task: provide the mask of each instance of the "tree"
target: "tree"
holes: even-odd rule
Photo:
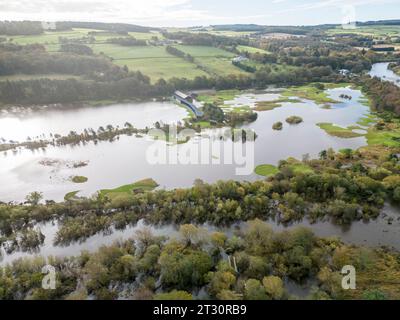
[[[213,272],[209,273],[208,278],[210,279],[209,282],[209,291],[213,296],[217,296],[221,291],[226,290],[230,290],[235,283],[236,281],[236,277],[230,272],[216,271],[218,272]]]
[[[43,194],[41,192],[37,192],[35,191],[26,196],[26,202],[32,205],[33,206],[37,206],[39,203],[43,198]]]
[[[161,267],[161,279],[163,284],[167,287],[173,287],[180,290],[185,290],[190,288],[202,286],[205,282],[205,275],[211,270],[212,264],[211,257],[206,252],[189,249],[182,250],[177,243],[169,243],[164,249],[159,260],[159,263]]]
[[[246,281],[245,286],[245,295],[244,295],[246,300],[268,300],[268,297],[264,288],[259,280],[251,279],[250,279]]]
[[[280,277],[272,276],[268,276],[270,277],[265,277],[263,280],[263,285],[267,294],[274,300],[281,300],[284,295],[285,291],[284,287],[283,282]]]
[[[217,294],[217,299],[222,300],[228,301],[232,301],[241,300],[243,296],[233,291],[229,290],[222,290],[221,292]]]
[[[205,240],[207,231],[205,230],[197,227],[191,224],[185,224],[187,225],[182,225],[179,230],[179,232],[182,237],[184,241],[186,246],[196,245],[200,244]]]

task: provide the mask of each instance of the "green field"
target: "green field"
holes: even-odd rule
[[[393,36],[394,37],[398,37],[400,33],[400,26],[390,26],[379,25],[375,26],[364,26],[358,27],[354,29],[345,29],[341,27],[337,27],[333,29],[327,30],[327,34],[331,35],[340,34],[351,34],[366,35],[380,37],[389,37]]]
[[[74,30],[59,32],[46,32],[41,35],[8,37],[14,43],[24,45],[37,43],[45,45],[48,52],[58,52],[60,48],[60,37],[64,37],[70,39],[78,39],[89,35],[89,32],[97,32],[100,34],[93,34],[94,40],[86,44],[91,47],[96,54],[103,54],[112,59],[113,63],[120,66],[126,66],[132,71],[139,71],[151,78],[152,82],[162,78],[167,80],[174,77],[181,78],[193,79],[198,76],[221,76],[245,74],[247,73],[232,64],[232,59],[236,54],[217,48],[208,46],[199,46],[177,45],[178,49],[194,57],[195,59],[194,63],[168,53],[165,46],[139,46],[135,47],[123,46],[106,43],[109,38],[123,36],[116,33],[89,29],[72,29]],[[162,34],[158,32],[141,33],[137,32],[130,32],[129,35],[138,39],[149,40],[155,36],[159,39],[163,38]],[[29,76],[21,75],[23,76],[15,76],[10,80],[26,79],[30,79]],[[53,79],[65,79],[63,75],[48,76]],[[46,75],[32,76],[33,79],[42,78]]]
[[[114,63],[120,66],[126,66],[132,71],[140,71],[155,81],[161,78],[168,79],[175,77],[182,78],[192,79],[198,76],[208,76],[205,72],[196,67],[196,65],[178,57],[173,56],[166,52],[165,47],[161,46],[148,46],[128,47],[109,44],[94,44],[91,46],[95,53],[102,53],[111,58],[112,58]]]
[[[101,190],[100,192],[100,196],[102,197],[106,196],[110,198],[111,199],[116,197],[120,195],[130,195],[134,192],[138,192],[151,191],[158,187],[158,184],[152,179],[146,179],[134,183],[118,187],[118,188],[113,189]]]
[[[332,136],[343,138],[353,138],[365,136],[363,134],[357,133],[352,130],[355,129],[359,129],[354,127],[349,127],[345,128],[335,125],[331,123],[320,123],[316,125],[318,126],[327,133]]]
[[[314,84],[310,84],[308,85],[296,87],[291,87],[285,90],[282,94],[283,96],[288,97],[296,97],[313,101],[317,104],[326,104],[337,103],[339,102],[335,100],[330,98],[325,90],[321,90],[314,86]],[[325,88],[326,88],[330,87],[326,84],[324,84]]]
[[[17,44],[23,45],[39,43],[40,44],[55,44],[53,45],[59,44],[59,37],[62,37],[70,39],[74,39],[83,37],[88,35],[88,32],[95,30],[85,29],[74,29],[70,31],[56,32],[46,32],[40,35],[24,36],[14,36],[7,38]]]
[[[184,45],[180,45],[178,46],[174,46],[176,47],[180,50],[186,53],[191,55],[196,58],[205,57],[221,57],[232,58],[236,55],[232,53],[218,48],[206,46],[194,46]]]
[[[174,77],[181,78],[193,79],[198,76],[216,76],[243,75],[248,73],[233,65],[232,60],[235,54],[215,47],[205,46],[175,45],[178,49],[194,57],[195,59],[194,63],[167,53],[164,46],[144,46],[132,47],[109,44],[105,42],[110,38],[124,36],[115,33],[89,29],[74,29],[69,31],[55,32],[46,32],[42,35],[9,37],[8,39],[15,43],[23,45],[38,43],[45,45],[48,52],[58,52],[60,48],[60,37],[64,37],[70,39],[78,39],[89,35],[89,32],[100,32],[94,35],[95,40],[91,43],[87,43],[93,50],[97,54],[103,54],[112,59],[113,63],[120,66],[126,66],[132,71],[139,71],[148,76],[154,82],[162,78],[167,80]],[[162,33],[156,32],[142,33],[136,32],[130,32],[129,35],[141,40],[151,40],[155,35],[159,39],[163,39]],[[34,79],[47,77],[53,79],[65,79],[64,75],[37,75],[33,76],[25,75],[11,77],[10,80],[27,79]],[[267,52],[263,50],[251,47],[240,46],[248,51],[257,52]],[[256,68],[261,67],[256,62],[248,61]],[[228,32],[232,34],[241,34],[234,32]],[[1,79],[6,81],[9,77]],[[227,32],[217,32],[222,34]]]
[[[244,46],[240,45],[241,46],[237,46],[237,49],[241,52],[246,52],[254,54],[255,53],[265,54],[269,54],[271,53],[267,51],[262,49],[248,46]]]
[[[180,50],[191,55],[195,58],[195,63],[198,65],[210,75],[217,76],[221,75],[242,74],[246,74],[246,72],[236,67],[232,63],[232,59],[235,55],[227,51],[217,48],[205,46],[190,46],[182,45],[180,46],[175,46]]]
[[[60,80],[73,79],[71,78],[77,79],[81,77],[72,75],[64,74],[39,74],[31,75],[19,74],[15,74],[17,75],[12,75],[0,76],[0,81],[8,81],[28,80],[45,79],[43,78],[54,80]]]

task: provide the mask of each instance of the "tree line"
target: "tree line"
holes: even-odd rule
[[[41,23],[42,22],[26,21],[0,21],[0,34],[5,35],[11,36],[22,35],[38,35],[43,33],[43,29]]]
[[[144,228],[135,232],[130,240],[117,242],[108,246],[104,246],[92,253],[84,252],[74,257],[42,257],[19,259],[8,265],[0,268],[0,300],[32,299],[37,300],[56,300],[60,299],[75,300],[97,299],[102,300],[127,299],[140,300],[189,300],[196,299],[227,300],[271,300],[310,299],[314,300],[349,299],[399,299],[397,284],[400,257],[399,252],[346,245],[334,238],[318,238],[308,229],[299,227],[288,231],[276,232],[267,224],[259,220],[251,220],[231,235],[217,231],[211,232],[192,224],[181,225],[176,237],[159,237],[154,235],[150,229]],[[346,265],[354,266],[357,271],[357,290],[343,290],[341,269]],[[42,287],[43,274],[42,268],[49,264],[56,269],[55,290],[47,290]],[[290,288],[288,282],[302,284],[312,279],[314,284],[306,286],[306,297],[299,297]]]

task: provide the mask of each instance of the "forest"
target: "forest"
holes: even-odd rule
[[[246,223],[247,227],[237,230],[232,236],[219,232],[211,232],[193,225],[181,225],[177,238],[157,237],[147,228],[138,230],[131,240],[116,243],[110,246],[100,248],[96,253],[82,252],[79,256],[64,258],[49,257],[49,262],[57,271],[57,283],[56,290],[45,290],[40,286],[44,276],[41,271],[46,262],[43,258],[21,259],[2,269],[0,276],[0,299],[35,299],[44,300],[59,299],[76,300],[89,299],[111,300],[119,298],[141,300],[192,300],[197,294],[203,299],[234,300],[284,300],[306,298],[315,300],[350,299],[382,300],[399,298],[398,281],[400,266],[400,257],[398,253],[383,249],[371,249],[345,245],[336,238],[318,238],[309,230],[299,227],[290,231],[274,232],[269,225],[259,220],[253,220]],[[360,280],[356,291],[345,291],[340,285],[342,265],[354,265],[359,271]],[[306,297],[298,297],[287,289],[287,282],[301,283],[312,278],[315,283]]]

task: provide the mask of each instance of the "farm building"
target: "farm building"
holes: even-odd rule
[[[177,91],[174,93],[175,97],[179,98],[183,100],[185,100],[189,102],[193,102],[193,100],[192,96],[191,96],[180,91]]]

